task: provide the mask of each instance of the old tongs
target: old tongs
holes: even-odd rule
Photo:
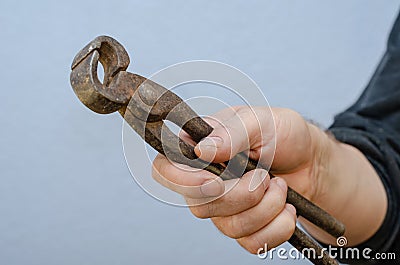
[[[77,96],[88,108],[97,113],[106,114],[118,111],[135,131],[150,145],[160,153],[165,155],[173,161],[190,166],[207,170],[219,176],[224,180],[238,178],[245,172],[261,167],[256,161],[250,159],[242,153],[238,154],[228,162],[240,165],[245,170],[240,174],[228,170],[226,165],[210,163],[201,160],[195,155],[193,146],[185,142],[167,128],[163,120],[167,119],[180,127],[191,136],[194,141],[198,142],[212,132],[213,128],[201,118],[180,98],[172,92],[158,84],[141,76],[126,71],[130,61],[127,53],[123,46],[113,38],[106,36],[99,36],[83,48],[75,57],[72,64],[72,70],[70,78],[71,84]],[[289,187],[286,201],[296,207],[297,213],[335,237],[341,237],[344,233],[344,225],[317,206],[303,197]],[[315,264],[339,264],[332,258],[312,239],[297,227],[289,242],[301,252],[304,248],[313,248],[316,254],[308,258]],[[99,60],[104,68],[104,81],[100,82],[97,71]]]

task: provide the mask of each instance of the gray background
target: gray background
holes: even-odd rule
[[[187,209],[169,206],[149,197],[133,181],[126,166],[122,150],[121,133],[122,122],[118,115],[100,116],[89,111],[77,99],[69,85],[70,64],[76,52],[97,35],[104,34],[113,36],[122,42],[129,51],[133,62],[129,69],[147,76],[168,65],[186,60],[205,59],[220,61],[237,67],[252,77],[264,91],[271,105],[292,108],[326,126],[331,123],[333,115],[347,106],[360,94],[384,50],[387,35],[398,9],[399,1],[390,0],[380,1],[288,1],[183,1],[10,1],[1,0],[0,5],[0,79],[1,85],[0,124],[0,265],[51,264],[265,264],[240,248],[234,241],[224,237],[206,220],[196,220]],[[305,261],[291,261],[303,265]]]

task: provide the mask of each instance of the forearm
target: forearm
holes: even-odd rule
[[[310,130],[313,135],[316,157],[314,173],[318,181],[315,195],[313,197],[313,201],[345,224],[346,228],[345,235],[348,241],[348,245],[356,245],[370,238],[379,228],[385,218],[387,206],[387,198],[385,190],[379,177],[374,169],[362,153],[357,149],[349,145],[341,143],[314,126],[310,124]],[[335,244],[336,240],[320,229],[303,219],[299,219],[305,228],[317,239],[325,243]]]

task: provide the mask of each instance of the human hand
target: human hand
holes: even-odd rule
[[[160,155],[154,160],[153,177],[163,185],[185,196],[194,215],[200,218],[210,218],[221,232],[230,237],[234,238],[251,253],[256,253],[266,242],[269,247],[274,247],[288,240],[294,231],[296,220],[296,209],[291,205],[286,203],[287,184],[284,179],[278,177],[270,180],[267,171],[259,169],[246,173],[235,186],[236,180],[223,181],[214,175],[206,171],[193,171],[188,167],[171,163],[165,156]],[[250,158],[254,159],[265,165],[271,164],[274,174],[283,176],[291,185],[310,197],[314,195],[316,179],[314,165],[316,149],[312,142],[313,128],[296,112],[286,109],[273,109],[272,116],[269,108],[236,107],[231,109],[226,109],[206,120],[214,127],[214,131],[194,148],[196,153],[203,160],[217,163],[227,161],[238,153],[244,151],[248,153]],[[213,198],[221,195],[232,186],[234,187],[221,197],[203,204],[191,205],[203,198]],[[183,133],[182,138],[190,142],[190,138]],[[272,162],[276,143],[277,149]]]
[[[266,170],[257,169],[244,174],[240,180],[223,181],[215,175],[205,170],[199,170],[170,162],[165,156],[158,155],[153,163],[153,178],[164,186],[183,195],[194,215],[200,218],[210,218],[219,230],[226,235],[237,240],[239,244],[253,254],[266,245],[270,248],[275,247],[288,240],[295,229],[296,211],[292,205],[286,203],[287,184],[305,197],[318,205],[345,224],[348,246],[359,244],[369,238],[378,230],[384,219],[387,208],[387,196],[381,180],[372,166],[362,153],[354,147],[337,141],[314,125],[305,121],[298,113],[288,109],[272,108],[272,115],[269,108],[263,107],[252,108],[248,107],[237,107],[223,110],[206,120],[215,128],[212,133],[195,146],[196,155],[203,160],[217,163],[227,161],[239,152],[246,152],[250,158],[257,160],[278,177],[271,179]],[[326,243],[335,244],[336,240],[325,232],[303,219],[299,218],[304,227],[317,239]],[[188,135],[182,133],[181,138],[194,144]]]

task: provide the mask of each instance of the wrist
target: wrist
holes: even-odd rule
[[[332,159],[334,159],[335,153],[335,144],[330,136],[315,125],[308,123],[310,133],[312,141],[311,140],[312,160],[311,171],[310,175],[314,184],[312,187],[313,190],[312,195],[313,196],[309,198],[314,202],[318,202],[324,199],[327,193],[331,188],[334,184],[335,181],[333,177],[332,170]]]
[[[350,145],[338,141],[330,135],[314,126],[312,130],[316,133],[314,151],[314,170],[316,185],[314,194],[312,201],[345,224],[346,228],[346,236],[350,245],[358,244],[366,240],[374,234],[379,228],[383,221],[386,214],[387,204],[386,192],[380,179],[375,170],[363,154],[356,148]],[[318,239],[326,243],[335,243],[334,239],[312,225],[302,220],[307,230]]]

